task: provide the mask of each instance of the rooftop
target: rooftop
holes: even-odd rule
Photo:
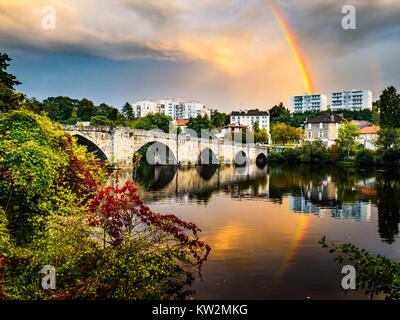
[[[176,120],[177,126],[186,126],[189,121],[189,119],[178,119]]]
[[[241,124],[231,124],[224,126],[224,128],[246,128],[246,126]]]
[[[323,113],[325,114],[320,114],[317,116],[306,121],[306,124],[311,123],[337,123],[348,122],[344,118],[336,114]]]
[[[233,111],[231,114],[231,116],[268,116],[269,114],[269,112],[268,111],[264,111],[248,110],[249,111],[245,110],[247,111]]]
[[[360,134],[377,134],[380,129],[380,127],[375,125],[371,126],[365,127],[360,130],[359,131]]]

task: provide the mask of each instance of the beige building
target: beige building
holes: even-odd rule
[[[378,138],[378,133],[381,127],[374,125],[373,126],[369,126],[365,127],[360,130],[359,131],[360,135],[358,139],[359,142],[367,149],[374,150],[376,149],[376,145],[375,145]]]
[[[311,142],[314,141],[321,141],[329,147],[333,145],[338,135],[338,130],[344,122],[348,122],[344,118],[336,114],[332,114],[324,113],[310,119],[305,122],[305,141]]]

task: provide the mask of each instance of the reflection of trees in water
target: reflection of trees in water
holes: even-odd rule
[[[376,203],[378,210],[378,231],[383,240],[388,243],[393,243],[399,232],[400,214],[400,177],[398,173],[390,172],[385,172],[383,173],[379,173],[377,177],[376,187],[377,191],[376,196]]]
[[[399,172],[377,172],[374,170],[362,170],[354,168],[341,168],[337,167],[325,168],[321,168],[309,166],[300,166],[296,167],[284,166],[274,166],[270,168],[270,186],[269,197],[279,202],[282,201],[282,197],[287,194],[308,197],[305,193],[307,186],[318,186],[329,177],[334,185],[337,199],[326,197],[319,199],[317,195],[310,193],[310,201],[322,208],[324,207],[329,208],[334,207],[337,209],[341,208],[345,204],[353,206],[360,202],[370,202],[376,205],[378,212],[378,231],[383,241],[392,244],[399,233],[400,213],[400,176]],[[375,178],[375,182],[366,182],[371,179]]]
[[[189,198],[189,200],[197,200],[195,201],[199,204],[204,204],[204,205],[208,204],[208,203],[211,198],[211,197],[215,190],[210,189],[210,190],[201,191],[197,192],[190,192],[188,196]]]
[[[259,197],[280,203],[286,194],[305,199],[320,208],[327,208],[335,210],[360,205],[362,202],[376,205],[378,213],[378,231],[381,238],[388,243],[393,243],[399,234],[400,212],[400,174],[392,171],[388,172],[377,172],[373,170],[360,170],[353,168],[325,167],[315,167],[307,165],[294,166],[279,166],[275,165],[268,168],[270,176],[233,176],[234,179],[221,184],[215,176],[218,172],[218,178],[227,168],[203,165],[193,169],[179,170],[179,175],[188,175],[189,181],[193,182],[193,179],[199,179],[207,184],[194,183],[191,189],[182,188],[190,201],[194,200],[200,204],[207,204],[213,193],[222,190],[234,198],[245,197]],[[151,166],[147,164],[142,164],[138,173],[138,181],[145,189],[150,191],[163,189],[170,185],[177,173],[177,167],[171,166]],[[177,185],[175,194],[178,195],[180,190]],[[322,197],[320,190],[323,190]],[[185,181],[185,178],[179,180]]]
[[[303,195],[305,186],[311,184],[316,185],[325,179],[330,173],[330,167],[316,167],[308,165],[293,166],[285,165],[283,166],[270,166],[270,185],[269,196],[277,202],[281,203],[283,196],[288,194],[295,195]]]

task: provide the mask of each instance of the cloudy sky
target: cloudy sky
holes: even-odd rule
[[[41,99],[51,96],[66,95],[76,98],[86,97],[98,104],[104,102],[120,108],[125,101],[174,97],[202,102],[211,107],[226,111],[239,108],[268,108],[281,101],[288,104],[290,95],[306,93],[306,87],[292,51],[268,1],[256,0],[0,0],[0,52],[6,52],[15,59],[10,70],[24,83],[17,90]],[[275,0],[275,4],[290,27],[305,60],[318,93],[326,93],[346,89],[372,89],[375,100],[382,89],[389,85],[400,86],[400,0]],[[345,5],[352,5],[356,8],[357,30],[343,30],[341,9]],[[56,10],[56,30],[45,30],[42,26],[42,7],[52,5]]]

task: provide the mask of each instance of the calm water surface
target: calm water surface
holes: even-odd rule
[[[308,166],[266,166],[262,168],[250,166],[244,168],[226,167],[199,167],[188,169],[178,169],[174,167],[157,167],[143,166],[138,174],[141,196],[149,207],[158,213],[172,213],[185,220],[193,222],[203,230],[201,238],[210,244],[212,250],[203,270],[204,282],[196,281],[192,287],[195,299],[308,299],[367,299],[363,292],[352,292],[345,294],[340,290],[341,269],[330,254],[317,243],[324,234],[329,241],[351,242],[375,254],[381,254],[396,260],[400,260],[399,240],[400,176],[392,172],[331,168],[315,168]],[[120,180],[132,179],[132,172],[122,171]]]

